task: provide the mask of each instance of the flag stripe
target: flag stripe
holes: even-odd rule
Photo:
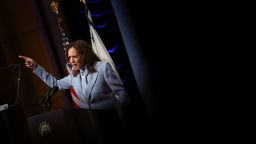
[[[73,88],[71,88],[70,91],[72,96],[73,102],[75,108],[79,108],[80,102],[79,96],[77,94]]]
[[[80,103],[80,99],[76,92],[73,88],[70,88],[71,96],[73,101],[74,107],[75,108],[79,108]],[[69,75],[71,70],[68,65],[66,64],[67,72]]]

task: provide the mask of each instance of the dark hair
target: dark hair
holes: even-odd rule
[[[99,57],[95,54],[91,46],[87,41],[79,39],[79,40],[74,41],[69,44],[66,48],[66,52],[65,52],[67,60],[68,58],[68,51],[71,47],[75,48],[78,52],[79,53],[81,54],[81,58],[82,58],[87,68],[89,73],[95,72],[96,71],[94,67],[94,64],[98,61],[100,61]]]

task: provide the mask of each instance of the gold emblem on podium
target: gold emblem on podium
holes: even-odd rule
[[[51,128],[49,122],[45,121],[44,121],[40,123],[39,126],[39,134],[42,136],[46,136],[51,134],[52,133]]]

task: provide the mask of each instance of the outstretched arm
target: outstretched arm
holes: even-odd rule
[[[19,56],[19,58],[23,59],[25,62],[25,66],[33,70],[35,70],[36,69],[38,65],[36,61],[35,61],[29,57],[23,56]]]
[[[65,77],[60,80],[57,80],[53,75],[49,73],[35,61],[32,58],[24,56],[19,56],[19,58],[23,59],[25,62],[25,66],[33,70],[34,75],[35,74],[42,80],[50,87],[58,86],[60,90],[65,89],[67,89],[71,87],[72,86],[70,77],[68,76]]]

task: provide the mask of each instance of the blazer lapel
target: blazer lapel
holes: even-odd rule
[[[88,78],[88,83],[87,87],[86,94],[87,95],[89,96],[89,100],[87,101],[90,101],[91,97],[91,91],[96,81],[98,76],[98,72],[95,72],[91,74],[88,74],[87,80]]]

